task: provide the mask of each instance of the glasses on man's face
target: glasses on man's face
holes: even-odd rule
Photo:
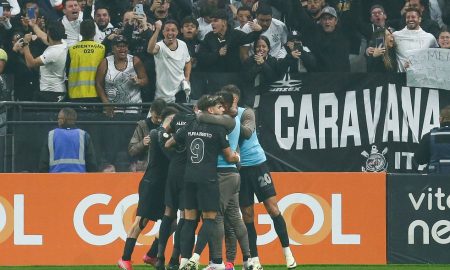
[[[375,16],[379,15],[383,15],[385,13],[382,11],[379,11],[375,12],[370,13]]]

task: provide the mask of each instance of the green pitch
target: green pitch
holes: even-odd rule
[[[439,270],[450,269],[450,265],[433,265],[428,265],[301,265],[296,268],[298,270],[303,270],[301,269],[310,270],[381,270],[385,269],[390,270]],[[115,270],[119,269],[114,264],[109,266],[31,266],[9,267],[4,267],[0,266],[0,269],[17,270],[111,270],[111,269]],[[279,266],[274,265],[270,266],[264,266],[264,270],[286,270],[285,266]],[[138,270],[144,270],[155,269],[148,266],[141,265],[137,265],[132,268]],[[242,268],[238,265],[235,270],[239,270]]]

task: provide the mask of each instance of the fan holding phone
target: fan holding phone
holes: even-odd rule
[[[368,56],[367,66],[368,72],[396,72],[397,68],[397,65],[395,49],[395,43],[394,38],[390,30],[391,29],[381,28],[374,33],[374,37],[366,51],[366,55]]]

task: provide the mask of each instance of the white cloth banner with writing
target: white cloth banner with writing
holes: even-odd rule
[[[450,49],[432,48],[428,49],[412,50],[407,53],[410,64],[409,68],[407,68],[407,85],[411,87],[424,87],[450,90]]]

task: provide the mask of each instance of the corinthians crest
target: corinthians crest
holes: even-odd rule
[[[371,149],[370,154],[365,151],[361,152],[361,155],[367,158],[365,165],[365,168],[363,165],[362,170],[364,172],[377,172],[386,171],[388,164],[386,159],[384,155],[388,152],[388,148],[386,146],[380,154],[378,149],[376,145],[372,145]]]

